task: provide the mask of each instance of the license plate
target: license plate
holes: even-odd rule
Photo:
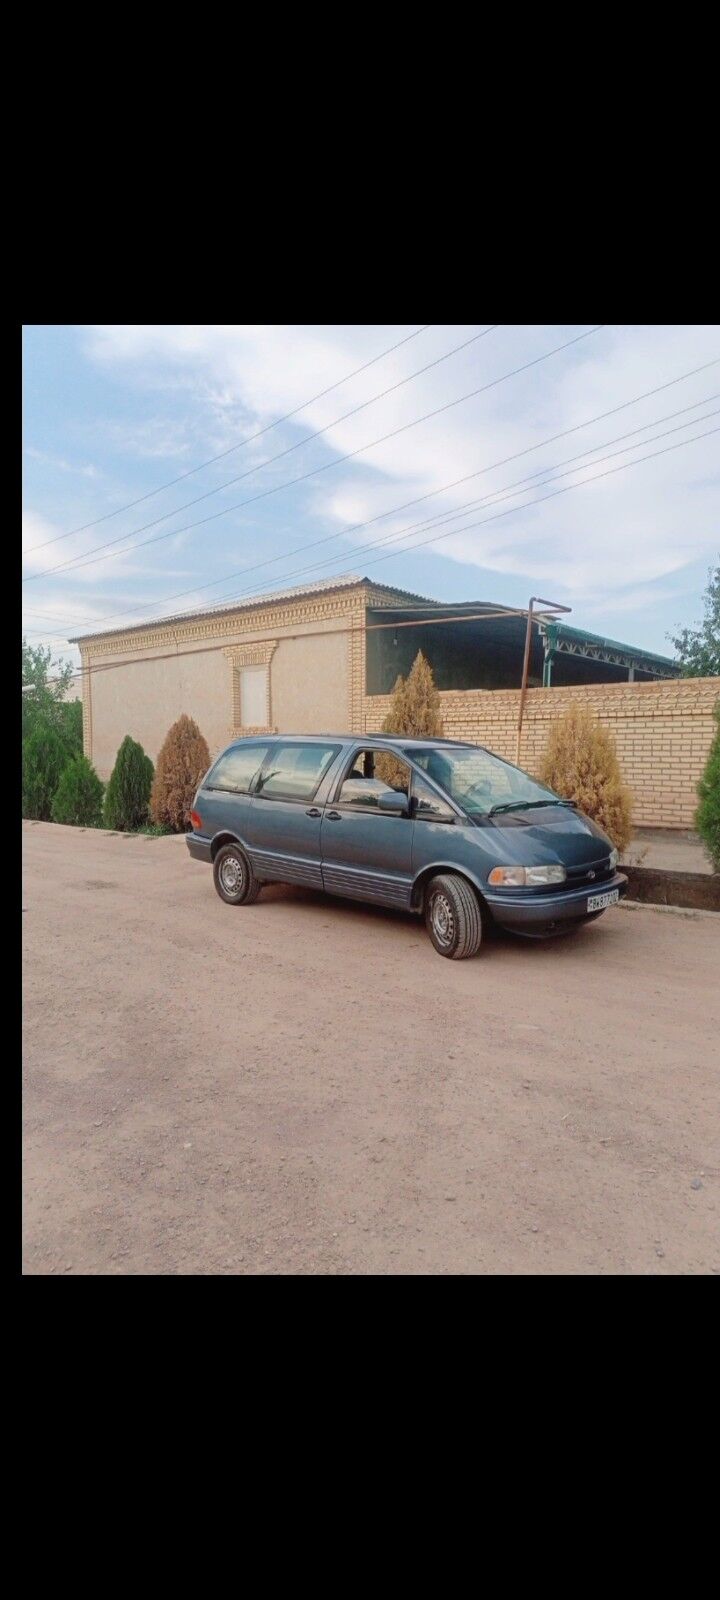
[[[588,898],[587,905],[587,911],[591,912],[604,909],[619,901],[619,891],[618,889],[601,894],[593,895]]]

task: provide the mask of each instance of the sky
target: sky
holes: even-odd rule
[[[702,618],[702,595],[720,544],[720,326],[526,325],[291,325],[29,325],[24,330],[23,630],[31,644],[50,644],[56,659],[80,661],[69,637],[351,572],[443,601],[484,600],[524,607],[532,594],[571,607],[570,623],[663,654],[673,654],[667,635]]]

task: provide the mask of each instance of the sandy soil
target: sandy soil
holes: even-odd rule
[[[719,1139],[720,917],[622,906],[570,939],[537,944],[498,936],[471,962],[451,963],[436,956],[418,919],[275,887],[247,910],[226,907],[215,894],[209,869],[189,859],[183,839],[128,838],[25,823],[24,1271],[29,1274],[245,1274],[706,1273],[720,1270]]]

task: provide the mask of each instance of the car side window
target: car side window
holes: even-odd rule
[[[413,802],[412,813],[416,820],[445,821],[454,821],[455,814],[450,806],[422,779],[415,774],[413,778],[413,785],[412,792]]]
[[[235,793],[247,793],[255,776],[266,757],[269,746],[265,745],[241,746],[229,750],[222,756],[211,770],[203,786],[205,789],[229,791]]]
[[[410,793],[411,771],[406,762],[392,753],[369,748],[355,751],[337,794],[336,803],[347,805],[360,810],[377,810],[379,797],[384,793],[399,792]]]
[[[279,744],[273,747],[257,785],[256,794],[261,797],[306,800],[312,799],[322,779],[341,748],[338,744],[319,743],[313,744]]]

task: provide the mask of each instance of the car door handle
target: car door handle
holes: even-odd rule
[[[325,813],[326,820],[341,820],[341,813],[335,810],[330,811]]]
[[[321,811],[316,807],[312,807],[307,810],[306,814],[310,817],[316,818],[321,816]]]

